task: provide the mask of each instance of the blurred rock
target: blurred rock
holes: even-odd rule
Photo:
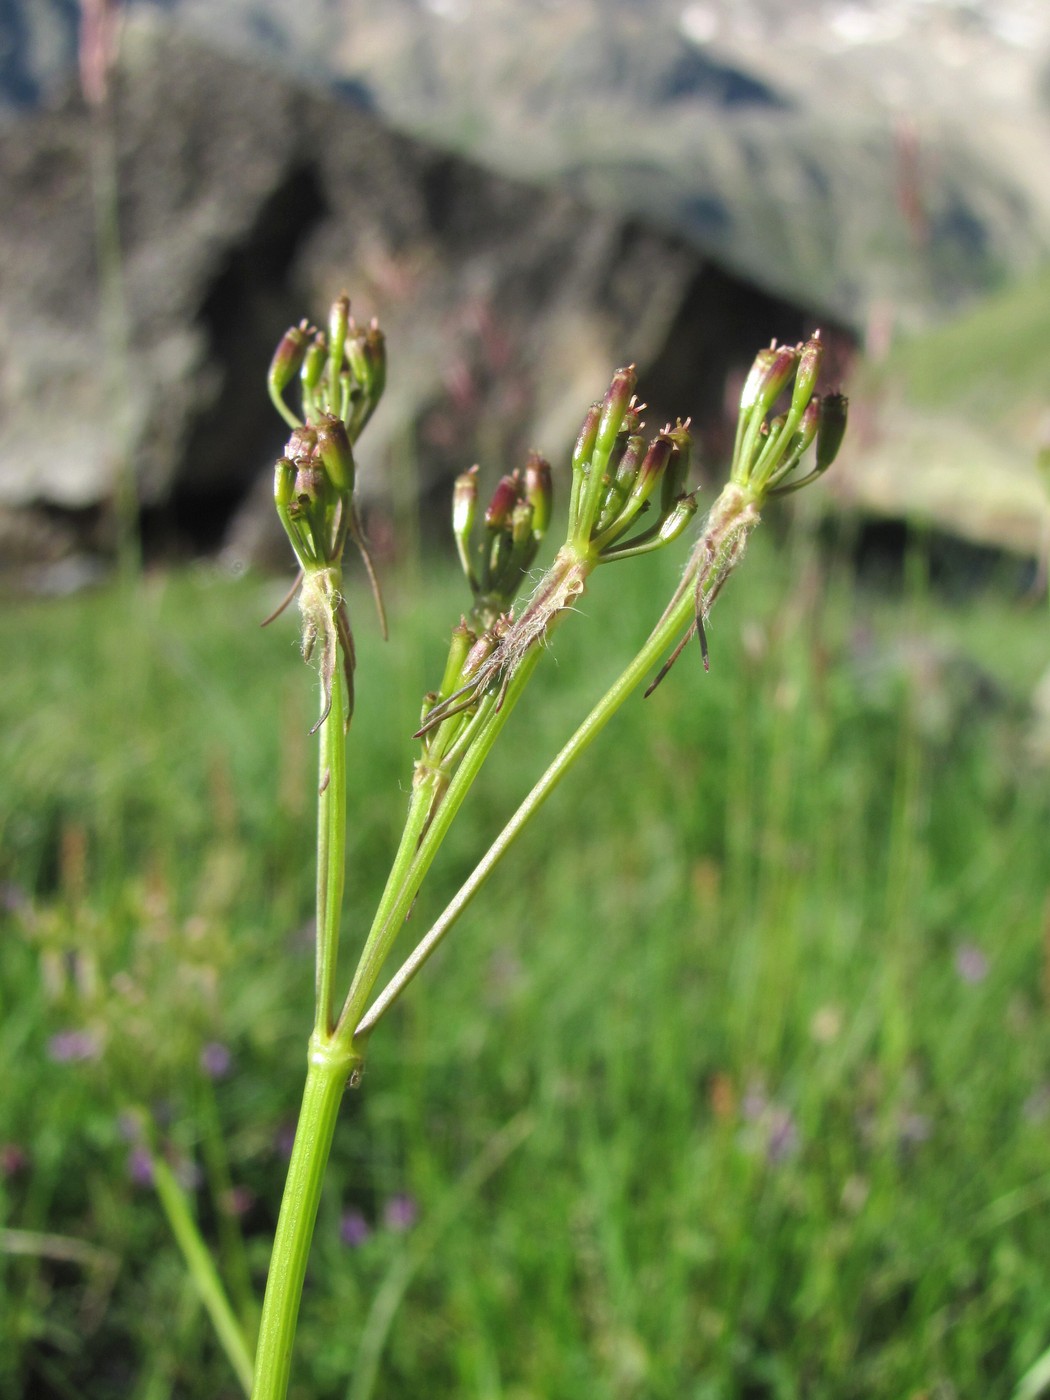
[[[1042,176],[1050,128],[1050,13],[1017,0],[909,0],[782,6],[767,0],[505,0],[390,0],[378,7],[301,0],[292,13],[274,0],[180,0],[128,6],[117,91],[120,211],[132,371],[129,393],[118,394],[100,346],[88,114],[71,89],[77,8],[61,0],[11,7],[0,75],[0,183],[15,214],[0,229],[0,502],[81,510],[108,497],[125,450],[136,464],[149,546],[227,544],[235,560],[265,558],[276,537],[266,489],[248,490],[279,449],[283,434],[259,390],[272,346],[286,325],[347,287],[360,315],[379,314],[392,345],[389,396],[362,445],[365,488],[404,497],[477,460],[495,472],[533,444],[557,455],[615,363],[637,360],[653,413],[693,412],[709,456],[721,459],[726,411],[739,370],[758,340],[798,337],[820,321],[844,373],[852,331],[878,351],[1009,277],[1025,276],[1050,251],[1050,190]],[[917,511],[975,539],[1031,553],[1044,526],[1028,473],[1030,415],[971,433],[972,400],[924,405],[873,379],[855,394],[851,454],[828,486],[856,506],[902,516]]]
[[[781,296],[860,327],[890,315],[912,329],[1050,254],[1050,188],[1042,176],[1050,143],[1050,7],[1025,0],[701,0],[392,0],[376,5],[299,0],[292,12],[282,0],[173,0],[178,20],[234,54],[248,54],[369,101],[388,123],[476,159],[501,174],[573,191],[576,196],[678,231],[736,273]]]
[[[124,32],[117,106],[123,271],[131,343],[129,432],[149,538],[171,532],[213,546],[259,471],[268,471],[285,435],[261,392],[267,363],[281,331],[307,308],[320,314],[333,294],[349,287],[359,314],[380,316],[390,343],[392,369],[386,400],[363,445],[363,475],[374,488],[396,454],[426,484],[477,460],[499,470],[534,441],[557,448],[571,439],[584,406],[603,391],[615,362],[653,362],[705,265],[685,243],[609,212],[596,212],[564,192],[540,192],[388,131],[368,113],[202,46],[150,11],[135,11]],[[80,98],[68,93],[59,105],[0,128],[0,173],[19,214],[0,228],[0,259],[18,272],[0,290],[0,498],[9,505],[44,503],[76,510],[110,496],[119,454],[113,393],[100,345],[89,165],[92,130]],[[733,321],[732,295],[754,296],[716,276],[727,324]],[[725,332],[715,324],[705,334],[720,346]]]

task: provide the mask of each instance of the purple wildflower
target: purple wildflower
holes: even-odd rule
[[[966,983],[977,984],[985,980],[989,969],[988,959],[984,952],[975,945],[966,943],[958,946],[955,957],[955,966],[957,974]]]
[[[77,1030],[71,1029],[56,1033],[48,1040],[48,1057],[56,1063],[69,1063],[89,1061],[97,1059],[101,1052],[100,1038],[96,1032],[85,1029]]]
[[[770,1109],[768,1120],[766,1152],[767,1160],[772,1164],[779,1163],[796,1154],[799,1144],[799,1132],[793,1116],[788,1109],[773,1104]]]
[[[153,1179],[153,1167],[152,1158],[148,1150],[140,1145],[134,1147],[128,1156],[127,1165],[128,1176],[135,1185],[143,1187],[152,1185]]]
[[[416,1222],[418,1215],[418,1208],[414,1199],[406,1194],[400,1193],[392,1196],[386,1205],[384,1212],[384,1221],[388,1229],[398,1232],[404,1232],[410,1230]]]
[[[220,1205],[224,1214],[237,1218],[246,1214],[254,1204],[255,1200],[254,1193],[248,1188],[242,1185],[234,1185],[222,1194]]]
[[[0,1178],[9,1178],[18,1174],[27,1168],[29,1163],[29,1157],[27,1152],[21,1145],[14,1143],[0,1143]]]
[[[340,1224],[340,1237],[343,1243],[352,1248],[361,1247],[371,1236],[371,1228],[360,1210],[352,1209],[343,1214]]]
[[[228,1047],[224,1043],[212,1041],[204,1045],[201,1050],[199,1060],[201,1068],[208,1077],[214,1080],[222,1079],[229,1073],[232,1062],[232,1056]]]

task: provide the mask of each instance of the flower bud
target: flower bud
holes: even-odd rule
[[[642,461],[625,507],[625,512],[633,516],[651,495],[658,481],[665,471],[674,452],[674,445],[667,433],[661,432],[651,442]]]
[[[365,346],[371,373],[370,393],[374,402],[378,402],[385,388],[387,369],[386,341],[377,319],[373,318],[366,332]]]
[[[671,543],[681,535],[695,515],[698,508],[698,499],[695,492],[679,497],[660,525],[659,538],[661,544]]]
[[[326,414],[321,420],[317,430],[317,450],[333,484],[339,492],[350,493],[354,490],[355,466],[350,440],[345,426],[341,419]]]
[[[517,563],[526,552],[530,553],[529,563],[535,554],[536,542],[533,530],[533,507],[527,499],[521,499],[515,504],[511,514],[510,532]],[[522,568],[528,567],[528,564],[520,564]]]
[[[307,349],[301,367],[301,378],[304,394],[311,395],[315,392],[323,377],[326,361],[326,348],[323,336],[318,334]]]
[[[667,435],[675,449],[664,473],[661,489],[660,511],[665,517],[672,510],[682,494],[689,476],[691,461],[692,439],[689,429],[689,419],[684,424],[679,419]]]
[[[329,496],[329,480],[322,466],[318,465],[315,459],[310,460],[304,459],[299,463],[294,482],[294,494],[299,505],[304,507],[327,504]]]
[[[286,455],[296,462],[311,458],[316,454],[317,446],[317,434],[314,428],[308,425],[304,425],[293,431],[286,445],[285,450]]]
[[[615,462],[615,470],[612,481],[604,489],[600,512],[591,535],[600,534],[616,520],[626,503],[635,484],[646,445],[645,439],[639,435],[630,435],[623,444],[618,442],[617,446],[621,448],[619,460]]]
[[[431,699],[430,707],[451,695],[463,683],[465,666],[469,653],[477,641],[476,635],[462,618],[460,624],[452,631],[449,651],[446,666],[439,693]]]
[[[743,416],[755,410],[763,417],[773,405],[781,392],[791,378],[799,359],[799,353],[795,348],[786,346],[778,347],[774,345],[759,351],[745,382],[740,401],[740,411]]]
[[[580,429],[572,455],[572,469],[574,473],[584,468],[590,461],[594,451],[602,408],[601,403],[593,403],[589,409]]]
[[[537,542],[543,538],[549,526],[552,512],[553,496],[552,476],[550,463],[537,453],[531,452],[528,458],[525,469],[525,496],[532,508],[531,530]]]
[[[595,446],[597,453],[606,461],[611,453],[632,400],[636,383],[634,365],[616,370],[604,400],[599,421]]]
[[[475,518],[478,493],[477,476],[479,468],[475,465],[456,478],[453,489],[452,508],[452,519],[453,533],[458,543],[468,541],[472,531]]]
[[[308,343],[308,324],[304,319],[299,326],[289,328],[285,333],[274,354],[268,373],[268,384],[272,394],[280,395],[298,372],[303,362]]]
[[[385,338],[375,318],[363,332],[353,325],[351,336],[346,345],[346,352],[355,378],[364,392],[368,405],[366,416],[370,416],[384,389],[386,376],[386,357]]]
[[[802,348],[798,362],[792,394],[792,411],[800,414],[809,403],[815,391],[823,358],[824,350],[820,337],[820,331],[816,330]]]
[[[817,433],[821,416],[821,402],[818,396],[814,395],[810,399],[801,417],[789,444],[789,454],[796,462],[811,445]]]
[[[509,526],[513,509],[519,498],[520,477],[512,475],[505,475],[500,479],[485,513],[485,527],[491,530],[501,530]]]
[[[838,453],[846,430],[848,410],[848,399],[840,393],[825,395],[820,402],[820,420],[817,432],[816,461],[817,472],[823,472],[831,465]]]
[[[344,350],[349,323],[350,301],[345,293],[337,297],[330,310],[328,322],[328,339],[329,349],[328,356],[331,366],[330,377],[333,385],[338,382],[338,377],[343,368]]]
[[[274,500],[279,511],[290,506],[294,498],[296,473],[295,464],[288,457],[281,457],[276,462],[274,472]]]

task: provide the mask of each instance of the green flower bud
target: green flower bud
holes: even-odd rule
[[[334,486],[340,493],[352,493],[355,479],[355,466],[351,444],[346,428],[342,420],[331,415],[327,415],[320,420],[317,431],[317,450]]]
[[[772,347],[766,353],[768,358],[764,372],[760,376],[754,400],[754,408],[763,416],[770,411],[782,391],[791,379],[799,362],[800,352],[794,347],[783,346],[779,348]]]
[[[350,299],[345,293],[337,297],[330,310],[328,322],[328,337],[330,370],[329,374],[331,387],[336,386],[343,368],[345,345],[349,323]]]
[[[374,410],[385,388],[386,376],[386,352],[385,339],[377,320],[373,318],[366,330],[362,331],[351,321],[351,334],[346,345],[346,351],[354,377],[360,387],[363,397],[357,430],[364,426]]]
[[[553,498],[553,488],[551,467],[549,462],[537,453],[531,452],[528,458],[525,469],[525,496],[532,508],[531,530],[536,540],[541,540],[549,527],[552,512]]]
[[[535,553],[535,544],[533,528],[533,507],[527,499],[522,499],[516,502],[512,511],[510,523],[510,533],[516,555],[530,546]]]
[[[387,357],[385,337],[376,318],[372,318],[365,336],[365,347],[371,374],[370,392],[374,403],[378,401],[385,389],[387,370]]]
[[[687,419],[684,423],[679,419],[667,435],[675,449],[664,473],[661,488],[660,510],[662,515],[667,516],[682,496],[689,475],[691,463],[692,438],[689,429],[691,421]]]
[[[589,463],[594,452],[602,409],[602,403],[593,403],[589,409],[580,429],[572,455],[572,469],[574,474],[586,467]]]
[[[802,348],[799,356],[792,396],[792,411],[797,414],[802,412],[811,400],[816,388],[824,353],[823,345],[820,339],[820,331],[816,330]]]
[[[467,625],[464,618],[452,632],[450,646],[444,674],[438,694],[432,697],[428,708],[445,699],[458,689],[463,682],[465,667],[469,653],[478,640],[475,634]]]
[[[817,433],[821,415],[821,401],[815,394],[809,401],[802,414],[795,432],[792,436],[788,447],[789,455],[794,465],[811,445]]]
[[[816,470],[822,473],[831,465],[838,453],[846,431],[848,411],[848,398],[840,393],[824,395],[820,403],[820,420],[817,432],[816,461]]]
[[[599,514],[592,533],[597,536],[615,522],[629,497],[637,479],[646,444],[644,437],[636,434],[627,437],[626,442],[617,444],[621,450],[612,480],[607,484],[603,493]]]
[[[662,545],[671,543],[681,535],[695,515],[698,508],[698,498],[694,492],[679,498],[661,523],[658,537]]]
[[[326,363],[327,353],[324,337],[318,333],[306,351],[301,368],[301,380],[304,394],[308,397],[314,394],[323,376]]]
[[[604,400],[598,425],[595,448],[604,463],[612,452],[618,435],[632,401],[636,382],[634,365],[616,370]]]
[[[648,499],[665,471],[674,451],[674,445],[665,431],[661,432],[650,443],[640,466],[624,512],[633,516]]]
[[[268,373],[268,384],[271,394],[280,396],[301,367],[308,344],[308,323],[304,320],[296,327],[291,327],[286,331],[275,352]]]
[[[288,457],[281,457],[276,462],[274,472],[274,500],[279,511],[285,510],[293,503],[295,491],[296,467]]]
[[[453,503],[452,516],[453,532],[458,544],[465,545],[471,535],[475,519],[478,494],[477,476],[479,469],[476,464],[467,471],[461,474],[456,478],[453,489]]]

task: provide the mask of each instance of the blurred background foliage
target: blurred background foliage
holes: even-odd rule
[[[630,704],[580,765],[382,1031],[340,1123],[303,1304],[296,1396],[691,1397],[1007,1396],[1050,1343],[1050,686],[1046,613],[1047,489],[1035,466],[1048,429],[1050,18],[1023,0],[816,4],[396,1],[377,7],[251,0],[130,4],[99,52],[112,81],[100,102],[77,84],[78,7],[43,0],[6,9],[0,63],[0,583],[0,1395],[152,1399],[238,1393],[157,1205],[149,1155],[162,1152],[187,1192],[246,1331],[254,1326],[300,1091],[312,982],[314,682],[298,658],[292,617],[261,633],[289,566],[271,506],[272,463],[284,434],[265,402],[264,371],[282,330],[345,289],[389,334],[391,384],[360,455],[369,531],[392,603],[393,639],[379,644],[360,577],[351,593],[361,657],[351,763],[347,945],[371,914],[403,816],[421,694],[437,681],[448,631],[465,605],[447,537],[447,480],[477,459],[490,482],[536,445],[556,461],[615,363],[637,362],[652,425],[691,412],[705,484],[722,480],[740,377],[758,345],[823,329],[830,363],[853,400],[847,451],[811,501],[772,510],[711,624],[712,674],[689,651],[650,701]],[[412,921],[422,932],[549,757],[648,631],[677,575],[660,557],[599,580],[564,628],[449,841]],[[110,577],[118,537],[132,525],[146,569],[132,590]]]

